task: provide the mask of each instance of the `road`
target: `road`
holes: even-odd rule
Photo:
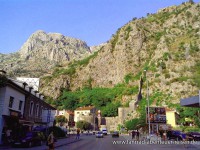
[[[171,149],[178,150],[182,150],[186,149],[193,150],[200,150],[200,145],[187,145],[187,147],[182,144],[172,144],[168,143],[162,144],[155,144],[155,142],[153,142],[150,144],[148,144],[144,141],[139,141],[141,142],[136,141],[132,141],[132,139],[130,139],[130,136],[121,136],[118,138],[112,138],[109,134],[108,136],[104,136],[104,138],[95,138],[95,136],[84,136],[80,141],[75,144],[74,143],[66,145],[60,146],[62,147],[57,147],[56,150],[66,150],[64,149],[71,150],[173,150]]]
[[[147,142],[143,141],[133,141],[130,136],[126,135],[121,136],[118,138],[112,138],[111,135],[104,136],[104,138],[97,138],[93,135],[82,135],[80,139],[81,140],[75,140],[75,137],[73,137],[65,139],[61,139],[56,142],[56,146],[55,150],[185,150],[200,150],[200,141],[196,144],[191,144],[187,145],[187,148],[182,144],[161,143],[157,144],[154,142],[150,143],[152,144],[147,144]],[[47,150],[47,148],[44,144],[43,146],[39,146],[30,148],[9,148],[9,150],[35,150]]]

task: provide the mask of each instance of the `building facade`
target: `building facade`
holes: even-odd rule
[[[81,107],[77,108],[74,112],[74,119],[75,123],[79,121],[83,121],[83,120],[88,122],[92,124],[90,125],[92,125],[94,130],[98,128],[97,113],[97,109],[93,106],[88,106],[84,107]]]
[[[75,126],[74,117],[74,112],[69,110],[56,110],[56,112],[55,116],[61,116],[59,115],[65,116],[66,120],[67,118],[67,123],[66,123],[61,126],[70,127],[74,127]]]
[[[40,95],[37,91],[33,91],[31,87],[30,87],[24,82],[11,79],[7,79],[6,85],[0,86],[0,140],[0,144],[4,144],[3,143],[5,139],[5,133],[8,129],[12,131],[11,133],[13,138],[16,138],[25,133],[31,130],[36,126],[52,126],[53,124],[56,109],[45,102],[41,94]]]

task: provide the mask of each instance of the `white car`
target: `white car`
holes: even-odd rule
[[[102,131],[98,131],[97,133],[96,131],[96,138],[103,138],[103,132]]]
[[[102,131],[104,135],[107,135],[107,131],[108,130],[104,129]]]

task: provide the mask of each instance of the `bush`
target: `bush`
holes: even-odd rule
[[[1,75],[0,76],[0,88],[5,86],[8,80],[6,77],[7,76]]]
[[[49,132],[50,134],[52,130],[54,132],[54,136],[57,138],[61,137],[65,137],[65,133],[60,127],[54,126],[49,128]]]

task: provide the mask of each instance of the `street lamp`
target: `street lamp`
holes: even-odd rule
[[[150,137],[151,132],[150,123],[150,115],[149,102],[149,90],[148,83],[147,74],[147,70],[144,70],[145,74],[147,87],[147,92],[146,90],[147,94],[147,105],[148,117],[148,121],[149,135],[149,139]]]

